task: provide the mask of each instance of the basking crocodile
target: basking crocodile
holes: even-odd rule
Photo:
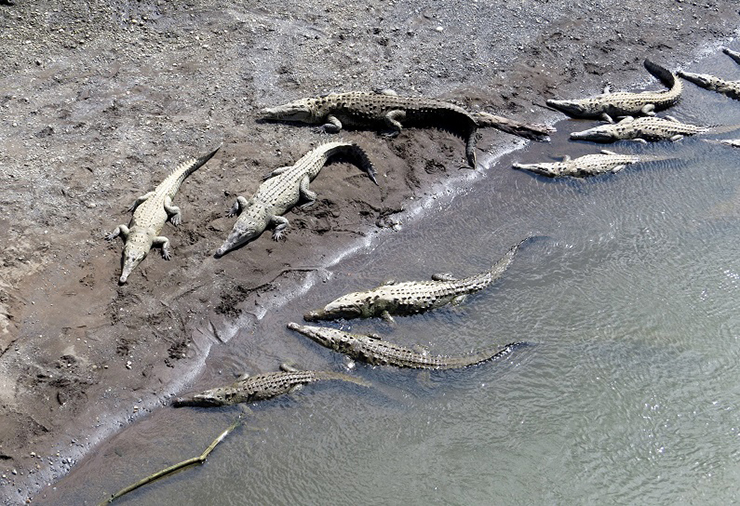
[[[350,382],[363,386],[370,386],[367,382],[345,374],[327,371],[303,371],[281,366],[282,371],[243,377],[232,384],[207,390],[203,392],[186,397],[176,399],[172,402],[174,407],[192,406],[203,407],[217,407],[265,400],[294,391],[304,385],[320,381],[335,380]]]
[[[703,88],[724,94],[734,99],[740,99],[740,81],[732,81],[726,80],[707,74],[699,74],[681,71],[676,72],[681,77]],[[723,52],[740,64],[740,53],[734,52],[724,47]]]
[[[682,139],[686,136],[708,133],[719,133],[738,129],[738,126],[706,127],[683,123],[671,117],[662,118],[656,117],[646,117],[634,118],[629,116],[614,124],[605,124],[584,131],[571,133],[570,138],[574,140],[583,140],[599,142],[613,142],[619,140],[630,140],[645,143],[649,141],[657,141],[666,140],[677,141]]]
[[[550,177],[585,177],[603,174],[608,172],[615,173],[620,171],[628,165],[636,163],[665,160],[666,157],[620,154],[603,149],[600,154],[590,154],[573,159],[566,154],[560,162],[552,162],[528,164],[515,163],[511,166],[515,169],[526,170]]]
[[[330,157],[336,154],[348,154],[354,156],[360,166],[365,170],[372,181],[377,185],[375,169],[363,149],[354,143],[344,142],[329,142],[321,145],[306,154],[293,165],[279,168],[273,171],[261,185],[250,201],[239,195],[228,216],[240,215],[228,237],[215,254],[217,258],[234,249],[258,237],[270,224],[274,225],[273,240],[280,240],[284,230],[290,222],[281,215],[288,211],[302,198],[308,201],[301,207],[307,207],[313,204],[317,195],[309,189],[309,184],[319,173]]]
[[[682,92],[682,82],[669,70],[646,59],[643,64],[647,70],[670,89],[666,91],[647,91],[638,93],[626,92],[609,93],[608,86],[601,95],[579,100],[547,100],[545,104],[573,117],[594,118],[598,117],[605,119],[608,123],[613,123],[612,116],[639,115],[653,115],[656,110],[666,109],[678,101]]]
[[[332,93],[313,98],[302,99],[271,108],[266,108],[261,111],[262,119],[317,124],[322,124],[325,131],[331,133],[339,132],[344,126],[356,128],[368,128],[385,127],[389,129],[388,136],[395,137],[402,131],[402,124],[409,126],[435,126],[446,129],[461,136],[466,142],[466,157],[470,166],[474,168],[476,164],[475,150],[477,123],[471,114],[457,105],[437,100],[418,97],[403,97],[390,90],[372,92],[358,92]]]
[[[305,321],[332,320],[342,318],[364,318],[380,316],[389,321],[393,321],[392,315],[409,315],[419,313],[451,303],[461,303],[466,295],[482,290],[501,277],[511,264],[516,253],[520,247],[529,237],[512,247],[491,269],[479,274],[457,280],[449,274],[439,274],[432,276],[432,281],[415,281],[401,282],[389,281],[371,290],[351,293],[338,298],[328,304],[322,309],[304,315]]]
[[[124,225],[120,225],[111,233],[105,237],[109,241],[121,236],[125,243],[122,260],[122,273],[119,280],[119,284],[124,284],[132,271],[147,255],[153,246],[161,247],[163,259],[170,260],[170,242],[167,237],[158,235],[168,219],[175,227],[181,223],[181,214],[180,209],[172,204],[172,200],[185,179],[214,156],[222,146],[218,146],[213,152],[199,158],[185,161],[175,169],[152,191],[136,199],[128,211],[134,211],[128,227]]]
[[[304,335],[324,346],[349,356],[354,359],[374,365],[388,365],[406,368],[429,369],[455,369],[469,367],[483,362],[501,359],[511,354],[514,350],[528,344],[523,342],[511,343],[499,348],[456,356],[431,355],[425,352],[418,352],[383,340],[377,335],[373,334],[369,335],[355,334],[333,328],[302,325],[291,322],[287,327]]]

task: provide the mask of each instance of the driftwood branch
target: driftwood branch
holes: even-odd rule
[[[492,127],[510,134],[537,141],[544,142],[549,141],[549,135],[555,132],[554,128],[542,124],[526,123],[495,115],[484,112],[478,112],[473,115],[479,127]]]
[[[241,421],[237,420],[217,437],[205,450],[201,455],[183,461],[153,474],[121,490],[99,504],[102,506],[111,503],[122,496],[147,484],[174,473],[189,466],[203,464],[206,460],[208,456],[213,450],[226,436],[240,425]]]

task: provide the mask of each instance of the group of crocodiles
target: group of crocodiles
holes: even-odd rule
[[[579,100],[548,100],[546,105],[577,118],[600,118],[606,123],[570,135],[570,139],[606,143],[624,140],[644,143],[668,140],[677,141],[689,136],[711,133],[722,133],[737,130],[740,125],[714,126],[709,127],[683,123],[671,116],[657,117],[654,112],[664,110],[678,102],[683,90],[679,76],[704,88],[720,92],[740,100],[740,81],[728,81],[709,75],[680,71],[674,73],[646,59],[644,67],[670,89],[663,91],[649,91],[637,93],[625,92],[610,93],[607,87],[601,95]],[[631,164],[666,160],[667,157],[647,155],[622,154],[602,149],[600,153],[586,155],[573,159],[566,155],[562,161],[529,164],[515,163],[512,168],[526,170],[549,177],[584,177],[608,173],[616,173]],[[723,52],[740,64],[740,53],[724,48]],[[717,142],[732,146],[740,146],[740,140],[722,140]],[[613,117],[621,118],[617,123]]]
[[[471,168],[476,166],[475,147],[477,128],[492,127],[533,140],[546,141],[554,129],[541,125],[532,125],[481,112],[472,113],[454,104],[432,99],[399,96],[390,90],[373,92],[333,93],[314,98],[303,99],[261,111],[261,119],[323,125],[324,132],[337,133],[344,127],[386,129],[389,137],[398,136],[404,126],[432,126],[446,129],[464,138],[466,159]],[[668,87],[668,91],[635,93],[606,91],[601,95],[579,100],[548,100],[547,105],[574,117],[602,118],[607,124],[571,134],[571,138],[604,142],[626,139],[642,142],[679,139],[685,136],[723,130],[686,124],[669,117],[659,119],[654,113],[674,105],[682,94],[682,84],[676,74],[646,59],[645,68]],[[332,156],[339,154],[349,155],[377,186],[376,171],[365,151],[353,142],[337,141],[322,144],[291,165],[276,169],[268,175],[250,199],[239,196],[228,214],[239,216],[228,237],[214,255],[218,258],[256,238],[271,225],[274,239],[279,240],[289,223],[283,215],[302,200],[307,207],[317,198],[308,186]],[[373,289],[347,294],[304,316],[306,321],[380,317],[392,322],[393,316],[416,314],[450,304],[458,304],[468,295],[483,289],[502,276],[527,238],[515,245],[488,271],[461,279],[446,274],[433,276],[431,281],[388,282]],[[506,357],[527,343],[516,342],[500,347],[458,356],[433,355],[388,342],[376,334],[357,334],[333,328],[291,323],[287,327],[322,345],[369,364],[422,369],[444,369],[461,368]],[[122,225],[106,237],[109,241],[120,235],[125,241],[120,282],[124,282],[153,246],[160,246],[165,260],[170,258],[170,242],[160,232],[168,218],[174,226],[181,222],[181,212],[171,201],[184,180],[216,154],[220,146],[206,155],[182,163],[153,191],[137,199],[131,207],[134,212],[129,227]],[[174,400],[174,406],[220,406],[266,399],[292,391],[305,384],[327,380],[343,380],[367,386],[366,382],[345,374],[328,371],[302,371],[287,368],[281,371],[240,378],[232,384]],[[566,156],[560,163],[514,164],[514,168],[528,170],[551,177],[567,176],[580,177],[618,171],[630,164],[660,159],[656,157],[603,152],[572,159]],[[706,88],[740,99],[740,84],[705,75],[677,72],[679,76]],[[724,49],[725,53],[740,63],[740,54]],[[740,145],[740,141],[723,141],[730,145]],[[623,117],[616,124],[612,117]]]

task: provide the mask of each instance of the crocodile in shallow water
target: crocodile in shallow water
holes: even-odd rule
[[[419,313],[451,303],[460,303],[467,295],[483,289],[502,276],[511,264],[517,251],[527,238],[511,248],[490,270],[461,279],[455,279],[449,274],[437,274],[429,281],[415,281],[401,282],[389,281],[371,290],[351,293],[338,298],[328,304],[322,309],[304,315],[305,321],[332,320],[342,318],[366,318],[380,316],[392,322],[392,315],[409,315]]]
[[[523,342],[511,343],[493,350],[487,350],[456,356],[431,355],[425,352],[418,352],[383,340],[377,335],[355,334],[333,328],[302,325],[291,322],[287,327],[304,335],[324,346],[349,356],[354,359],[376,365],[389,365],[398,367],[424,369],[453,369],[469,367],[483,362],[501,359],[511,354],[514,350],[528,344]]]
[[[369,383],[345,374],[328,371],[304,371],[281,366],[285,370],[244,377],[227,386],[210,389],[200,393],[176,399],[172,402],[174,407],[192,406],[201,407],[217,407],[265,400],[294,391],[304,385],[320,381],[335,380],[350,382],[367,387]]]
[[[281,215],[288,211],[302,198],[308,201],[301,207],[308,207],[316,200],[316,194],[309,190],[309,184],[319,173],[330,157],[339,154],[347,154],[353,156],[377,186],[376,172],[365,152],[357,144],[345,142],[329,142],[321,145],[306,154],[293,165],[275,169],[260,186],[252,198],[248,200],[240,195],[230,211],[229,216],[240,214],[228,237],[215,254],[217,258],[234,249],[258,237],[269,225],[273,225],[273,239],[279,240],[289,223],[287,219]]]
[[[649,141],[660,141],[665,140],[678,141],[687,136],[710,133],[720,133],[737,130],[740,126],[734,125],[711,127],[706,127],[683,123],[672,117],[661,118],[657,117],[646,117],[634,118],[629,116],[614,124],[604,124],[584,131],[571,133],[570,138],[574,140],[582,140],[600,142],[614,142],[620,140],[630,140],[645,143]]]
[[[734,99],[740,99],[740,81],[731,81],[707,74],[700,74],[681,71],[676,72],[681,77],[703,88],[721,93]],[[740,64],[740,54],[725,48],[723,51]]]
[[[547,105],[559,110],[572,117],[595,118],[597,117],[605,119],[609,124],[613,122],[612,116],[639,115],[653,115],[656,110],[666,109],[678,101],[682,92],[682,84],[675,74],[661,66],[654,63],[649,60],[644,60],[644,67],[670,89],[666,91],[649,91],[637,93],[627,92],[620,92],[610,93],[607,86],[603,94],[585,99],[567,100],[557,100],[551,99],[546,101]]]
[[[590,154],[573,159],[567,155],[559,162],[548,162],[529,164],[515,163],[511,166],[516,169],[525,170],[549,177],[585,177],[609,173],[615,173],[620,171],[631,164],[665,160],[668,158],[663,157],[644,155],[619,154],[612,151],[603,150],[598,154]]]
[[[119,280],[120,285],[125,283],[132,270],[145,258],[152,247],[157,246],[161,247],[163,259],[169,260],[171,255],[169,238],[158,235],[168,218],[172,224],[176,226],[181,222],[181,214],[180,209],[172,204],[172,200],[185,179],[214,156],[221,146],[201,158],[186,160],[175,169],[152,191],[136,199],[128,211],[134,211],[129,226],[120,225],[105,238],[110,241],[121,235],[125,243],[122,260],[122,273]]]

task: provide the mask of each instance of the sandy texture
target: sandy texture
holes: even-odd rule
[[[251,195],[265,173],[296,160],[309,149],[330,138],[309,127],[255,122],[256,109],[326,92],[393,88],[400,94],[431,96],[526,121],[552,120],[561,116],[537,106],[552,97],[566,98],[598,92],[607,80],[616,85],[650,79],[640,63],[646,57],[675,68],[695,56],[699,46],[726,41],[735,34],[740,17],[736,0],[653,0],[647,13],[644,2],[529,0],[519,2],[381,1],[219,1],[60,2],[19,0],[15,6],[0,5],[0,39],[3,48],[0,104],[0,238],[0,495],[8,504],[27,499],[68,470],[76,458],[118,427],[158,405],[201,365],[208,347],[229,339],[230,324],[242,314],[259,312],[285,286],[320,272],[332,254],[358,238],[403,223],[405,205],[434,191],[435,184],[456,175],[465,162],[463,141],[443,131],[410,129],[391,141],[371,132],[347,132],[341,136],[365,146],[378,170],[380,186],[374,186],[356,166],[343,162],[328,165],[311,186],[320,198],[312,208],[290,212],[286,241],[275,243],[268,234],[217,261],[212,255],[234,223],[224,216],[238,194]],[[106,243],[103,235],[131,218],[126,207],[161,181],[182,159],[207,152],[223,140],[224,146],[214,159],[188,179],[174,201],[183,211],[182,226],[165,225],[163,232],[172,241],[173,259],[166,263],[155,249],[124,285],[119,287],[121,242]],[[482,150],[512,144],[514,137],[487,130],[478,143]]]

